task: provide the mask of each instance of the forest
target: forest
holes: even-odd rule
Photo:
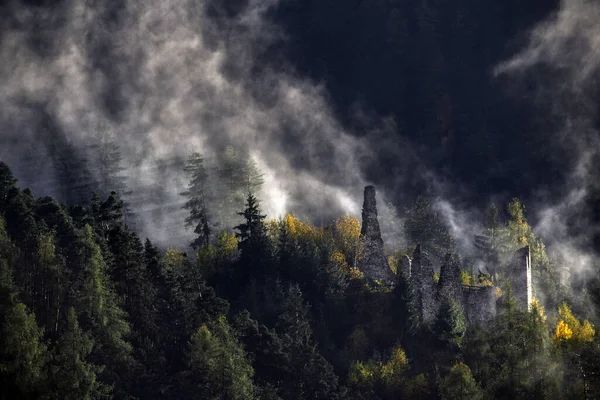
[[[600,2],[584,0],[13,0],[0,3],[0,354],[0,400],[192,399],[207,400],[600,399],[600,79]],[[475,324],[463,303],[445,293],[450,259],[459,292],[484,293],[494,306],[493,319]],[[525,307],[513,275],[515,256],[525,248],[531,275],[531,299]],[[371,240],[379,242],[387,281],[370,278]],[[377,209],[361,219],[360,199],[365,187],[377,187]],[[427,279],[435,307],[424,324],[420,279]],[[366,236],[364,219],[379,221],[374,239]],[[423,265],[418,279],[407,273],[406,264]]]
[[[246,154],[229,146],[210,165],[199,152],[191,152],[183,169],[190,182],[182,194],[189,228],[195,234],[193,242],[180,248],[160,248],[130,228],[126,216],[137,212],[125,202],[127,182],[119,167],[118,145],[99,150],[96,167],[104,173],[83,192],[79,185],[65,186],[68,202],[37,196],[28,189],[20,187],[8,166],[0,162],[0,399],[374,399],[595,398],[600,389],[600,343],[595,331],[600,291],[597,278],[583,283],[568,276],[561,260],[548,255],[542,239],[531,230],[523,204],[516,198],[504,206],[489,205],[481,232],[473,232],[474,254],[461,255],[451,231],[429,197],[419,197],[402,219],[403,246],[387,255],[390,266],[399,279],[393,287],[366,279],[357,266],[362,256],[361,222],[347,214],[319,227],[291,213],[277,219],[267,219],[256,195],[263,183],[261,171]],[[488,327],[470,327],[456,302],[444,301],[431,327],[418,325],[410,281],[398,269],[398,259],[411,255],[418,243],[429,254],[436,267],[433,278],[438,281],[440,260],[448,253],[462,257],[461,283],[471,286],[496,285],[498,314]],[[530,311],[517,308],[504,270],[510,254],[526,244],[531,247],[534,296]]]

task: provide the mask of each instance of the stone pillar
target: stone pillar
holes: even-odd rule
[[[463,289],[464,305],[465,314],[468,324],[482,328],[486,328],[489,324],[496,316],[496,289],[492,286],[488,286],[486,287],[466,287]]]
[[[407,280],[411,278],[411,262],[409,257],[405,255],[401,259],[398,264],[398,272],[404,274],[404,276]]]
[[[530,246],[526,246],[517,251],[515,257],[515,261],[512,273],[512,284],[513,294],[520,309],[527,310],[531,310],[531,303],[533,299],[532,292],[532,282],[531,259]]]
[[[446,254],[445,261],[441,268],[438,289],[439,298],[448,297],[460,304],[462,303],[462,286],[460,274],[460,265],[458,260],[450,254]]]
[[[393,285],[397,279],[390,268],[384,253],[383,242],[377,217],[376,198],[375,186],[367,186],[364,190],[364,200],[362,212],[362,222],[361,233],[364,243],[364,255],[358,264],[359,270],[364,273],[365,277],[371,280],[376,280],[387,285]]]
[[[437,311],[437,303],[435,285],[433,278],[433,266],[426,253],[421,251],[421,246],[418,244],[413,253],[412,268],[412,275],[411,282],[413,293],[413,297],[416,303],[417,311],[419,313],[421,325],[429,325],[434,321]]]

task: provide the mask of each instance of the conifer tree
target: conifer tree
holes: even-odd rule
[[[113,190],[122,196],[126,195],[126,179],[122,174],[125,169],[122,167],[122,155],[116,137],[113,132],[109,130],[107,126],[102,126],[95,134],[91,146],[91,164],[93,165],[97,180],[96,190],[101,198],[106,198]]]
[[[467,328],[466,321],[462,308],[455,300],[444,296],[441,300],[440,308],[437,315],[432,328],[434,335],[441,343],[443,348],[449,346],[459,346]]]
[[[484,398],[484,394],[481,388],[472,375],[470,368],[461,361],[453,366],[449,373],[441,382],[439,386],[440,397],[445,400],[481,400]]]
[[[105,199],[113,192],[117,193],[121,199],[125,199],[132,194],[132,191],[128,190],[126,185],[127,179],[124,173],[125,169],[122,164],[122,155],[115,134],[106,126],[102,126],[94,135],[90,148],[91,152],[89,156],[95,175],[96,185],[95,183],[94,188],[100,198]],[[125,222],[131,225],[133,221],[134,214],[128,202],[124,202],[122,211]]]
[[[201,154],[197,152],[193,152],[189,156],[184,170],[189,177],[188,189],[180,194],[188,199],[182,208],[189,211],[190,215],[186,219],[186,227],[193,226],[195,232],[198,236],[190,245],[196,250],[209,245],[211,232],[208,207],[209,207],[210,194],[208,184],[208,174],[204,166],[204,160]]]
[[[73,299],[75,308],[79,310],[79,317],[83,329],[90,330],[97,341],[97,345],[92,353],[90,360],[96,364],[106,366],[100,377],[106,382],[116,382],[119,390],[123,390],[127,376],[125,372],[131,367],[133,360],[131,354],[132,348],[128,340],[131,330],[127,317],[127,313],[121,308],[118,297],[114,290],[108,274],[107,267],[98,244],[95,242],[91,227],[87,225],[80,231],[78,246],[83,255],[81,269],[74,278],[73,287]],[[115,391],[116,396],[121,392]]]
[[[246,199],[245,210],[236,214],[244,217],[244,222],[243,222],[233,228],[239,230],[239,232],[235,234],[240,238],[240,242],[242,243],[251,238],[262,238],[265,234],[264,220],[267,216],[260,213],[259,202],[257,198],[249,191]]]
[[[215,209],[221,229],[225,229],[230,228],[238,223],[239,219],[235,217],[235,212],[244,206],[244,201],[248,192],[257,193],[260,189],[264,181],[262,173],[247,153],[237,151],[233,146],[228,146],[223,152],[217,155],[214,170],[214,186],[216,193],[217,204],[215,204]]]
[[[55,345],[52,352],[53,357],[49,367],[50,396],[47,398],[54,399],[77,400],[81,399],[85,400],[106,397],[111,393],[109,387],[98,381],[97,375],[104,369],[87,361],[95,343],[88,332],[83,332],[78,323],[74,308],[70,307],[67,311],[66,329]]]
[[[9,190],[15,187],[17,181],[14,177],[10,169],[4,162],[0,161],[0,214],[1,214],[5,205],[5,201],[7,200]]]
[[[193,380],[197,386],[193,389],[202,391],[206,398],[213,399],[251,400],[256,398],[256,389],[252,380],[254,370],[243,349],[231,329],[226,319],[222,316],[211,325],[202,325],[191,338],[189,364]]]
[[[43,339],[43,329],[39,328],[33,314],[27,311],[25,304],[18,302],[14,298],[9,300],[9,304],[4,307],[5,311],[0,318],[0,370],[0,392],[3,398],[35,398],[43,392],[45,381],[45,365],[48,359],[47,348]]]

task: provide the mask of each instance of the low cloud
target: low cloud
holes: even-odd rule
[[[180,168],[190,150],[198,150],[209,157],[229,144],[249,151],[265,173],[265,183],[261,196],[264,208],[272,218],[292,210],[316,220],[342,213],[360,216],[362,189],[367,183],[362,167],[375,163],[381,142],[373,143],[343,127],[334,115],[323,86],[296,74],[283,62],[266,62],[272,47],[285,38],[284,32],[264,16],[277,1],[251,0],[235,19],[206,17],[206,3],[195,1],[128,0],[118,5],[108,2],[93,7],[83,0],[67,0],[51,9],[28,7],[12,3],[2,11],[0,35],[0,77],[5,84],[0,88],[0,157],[9,163],[24,185],[31,186],[39,194],[58,195],[43,139],[49,123],[66,137],[68,142],[83,151],[97,130],[104,125],[118,136],[134,208],[138,214],[137,230],[165,245],[181,245],[189,240],[183,224],[180,194],[187,182]],[[396,144],[386,151],[403,150]],[[373,121],[375,136],[380,122]],[[38,155],[34,157],[22,157],[25,153]]]
[[[587,210],[588,192],[598,181],[598,158],[600,150],[600,142],[597,127],[596,107],[598,98],[598,80],[600,67],[600,3],[586,0],[563,0],[558,11],[546,20],[538,24],[529,32],[526,46],[513,57],[498,65],[494,72],[496,77],[517,82],[533,82],[532,92],[523,93],[534,101],[545,117],[553,121],[554,129],[547,132],[547,141],[551,141],[557,154],[569,159],[571,167],[566,184],[561,188],[562,195],[557,201],[549,202],[545,192],[540,192],[535,203],[530,208],[537,211],[535,218],[538,222],[534,228],[546,241],[550,252],[563,261],[575,277],[585,278],[599,262],[591,246],[591,236],[599,230],[592,222]]]

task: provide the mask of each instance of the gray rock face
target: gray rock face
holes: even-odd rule
[[[398,266],[399,270],[399,273],[402,273],[406,279],[410,279],[411,275],[411,262],[409,257],[405,255],[401,259]]]
[[[515,258],[514,266],[511,272],[511,277],[513,292],[515,298],[517,302],[517,306],[521,309],[526,310],[530,310],[533,298],[532,293],[532,282],[531,259],[531,255],[529,245],[517,251]]]
[[[419,244],[413,252],[412,271],[411,279],[413,291],[413,298],[415,299],[420,321],[423,325],[428,326],[433,322],[436,316],[439,303],[437,300],[435,283],[433,279],[433,266],[426,253],[421,251],[421,246]]]
[[[463,307],[467,321],[471,325],[485,328],[489,322],[495,318],[496,314],[496,292],[494,287],[490,286],[486,287],[463,287]]]
[[[368,280],[381,282],[386,285],[393,286],[401,276],[408,281],[412,296],[413,305],[418,314],[420,323],[424,326],[430,326],[434,321],[438,313],[442,298],[447,297],[454,300],[462,307],[469,324],[485,328],[496,316],[496,288],[492,286],[464,286],[461,281],[460,259],[448,254],[441,268],[439,283],[434,282],[434,268],[429,258],[419,245],[414,249],[412,262],[406,255],[398,263],[398,277],[392,272],[385,256],[376,207],[376,192],[374,186],[367,186],[364,191],[364,202],[362,212],[361,236],[364,244],[364,257],[358,262],[358,267]],[[532,298],[531,254],[528,246],[517,252],[510,275],[518,307],[522,309],[530,309]]]
[[[390,268],[384,253],[383,242],[377,217],[376,198],[375,186],[367,186],[364,191],[364,202],[362,212],[362,223],[361,232],[364,242],[364,256],[358,264],[359,270],[364,273],[365,277],[371,280],[376,280],[388,285],[393,285],[397,279]]]
[[[444,265],[441,266],[440,277],[438,285],[438,296],[440,300],[444,297],[448,297],[455,300],[461,298],[462,288],[460,273],[460,265],[458,260],[450,254],[447,254],[445,260]]]

